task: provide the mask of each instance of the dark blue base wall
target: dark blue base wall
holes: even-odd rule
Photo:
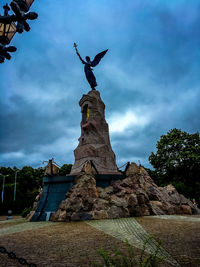
[[[62,200],[65,200],[65,196],[66,192],[70,190],[70,189],[74,184],[74,182],[75,176],[57,176],[53,177],[44,177],[43,180],[43,192],[38,206],[34,215],[31,220],[32,221],[48,221],[52,213],[56,212]],[[112,180],[116,180],[123,179],[123,175],[113,175],[99,174],[95,176],[97,186],[101,187],[105,187],[109,186]]]

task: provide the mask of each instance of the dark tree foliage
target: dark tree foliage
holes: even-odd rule
[[[65,175],[70,173],[72,166],[72,164],[64,164],[59,170],[59,175],[61,176],[65,176]]]
[[[156,146],[158,151],[155,154],[152,152],[149,158],[150,163],[151,163],[155,170],[150,173],[154,176],[155,182],[159,185],[165,185],[171,183],[176,187],[179,192],[183,194],[187,197],[199,199],[200,197],[200,182],[199,178],[200,172],[200,136],[198,132],[194,134],[190,134],[175,128],[169,131],[166,135],[162,135]]]
[[[42,186],[42,179],[44,175],[44,168],[33,169],[32,167],[27,166],[20,169],[15,168],[17,167],[12,168],[8,167],[9,168],[0,167],[0,173],[3,174],[0,177],[0,193],[2,192],[3,180],[3,175],[6,175],[5,179],[4,194],[4,200],[2,204],[2,199],[0,199],[0,214],[6,214],[9,209],[13,210],[14,213],[21,213],[23,209],[32,206],[34,200],[38,192],[39,187]],[[17,171],[16,190],[16,198],[14,202],[14,194],[15,174]]]
[[[0,215],[5,214],[10,208],[15,214],[19,214],[26,208],[32,207],[35,198],[38,193],[40,186],[42,186],[42,182],[44,175],[44,168],[39,168],[35,169],[29,166],[26,166],[21,169],[7,167],[0,167],[0,182]],[[64,164],[59,170],[59,175],[64,176],[70,173],[72,165],[70,164]],[[3,176],[1,175],[6,175],[5,179],[4,194],[4,200],[2,204],[1,194],[3,183]],[[14,194],[15,174],[17,171],[16,192],[16,199],[14,202]]]

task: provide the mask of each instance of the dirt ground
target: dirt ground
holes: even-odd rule
[[[181,266],[200,267],[200,222],[191,222],[174,220],[170,220],[156,219],[148,217],[135,218],[147,232],[153,235],[156,240],[160,240],[162,242],[162,246],[165,250],[171,254],[173,258],[177,260],[177,261]],[[200,217],[198,216],[192,216],[195,217]]]
[[[81,221],[76,223],[56,223],[45,227],[13,234],[8,234],[0,236],[0,246],[4,246],[8,251],[12,251],[19,257],[23,257],[29,262],[35,263],[39,267],[47,266],[60,267],[65,266],[73,267],[84,266],[82,267],[92,266],[92,262],[101,260],[96,250],[102,247],[111,254],[116,246],[123,250],[126,249],[125,243],[90,226]],[[144,228],[148,233],[153,235],[156,239],[162,241],[162,245],[178,262],[182,266],[187,266],[196,267],[200,266],[200,222],[190,222],[170,220],[156,219],[145,217],[137,218],[137,220]],[[15,260],[10,260],[5,254],[0,254],[0,266],[22,266]],[[11,226],[10,222],[5,224],[1,222],[1,226],[6,227]],[[135,249],[136,253],[140,253],[140,249]],[[165,266],[169,266],[169,264],[165,264]],[[13,221],[12,226],[15,224]]]

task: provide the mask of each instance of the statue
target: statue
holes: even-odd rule
[[[89,56],[86,56],[86,62],[83,60],[79,53],[77,49],[77,46],[75,42],[74,45],[77,54],[79,58],[84,65],[84,70],[86,77],[86,78],[92,89],[93,90],[95,90],[95,88],[97,85],[96,79],[93,73],[93,71],[92,67],[93,67],[97,66],[100,61],[104,56],[107,53],[108,49],[103,51],[103,52],[98,53],[94,58],[93,61],[91,61]]]

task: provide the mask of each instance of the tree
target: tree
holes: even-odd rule
[[[59,175],[61,176],[65,176],[65,175],[70,173],[72,166],[72,164],[64,164],[59,170]]]
[[[190,134],[175,128],[169,131],[166,135],[162,135],[156,146],[158,151],[155,154],[152,152],[149,158],[150,162],[155,169],[155,177],[157,177],[157,182],[161,185],[165,185],[171,183],[176,187],[178,191],[188,197],[195,198],[199,199],[200,185],[199,177],[200,169],[200,136],[198,132],[194,134]]]
[[[6,214],[9,208],[15,213],[21,213],[23,209],[31,206],[38,192],[39,187],[42,186],[42,179],[44,175],[44,169],[42,168],[34,169],[28,166],[24,166],[21,170],[14,167],[13,169],[9,167],[8,168],[4,167],[0,167],[0,173],[6,176],[4,190],[4,202],[0,201],[0,214]],[[15,174],[17,170],[16,183],[16,199],[14,202],[14,194]],[[2,183],[3,179],[1,175],[0,180],[0,193],[2,190]]]

